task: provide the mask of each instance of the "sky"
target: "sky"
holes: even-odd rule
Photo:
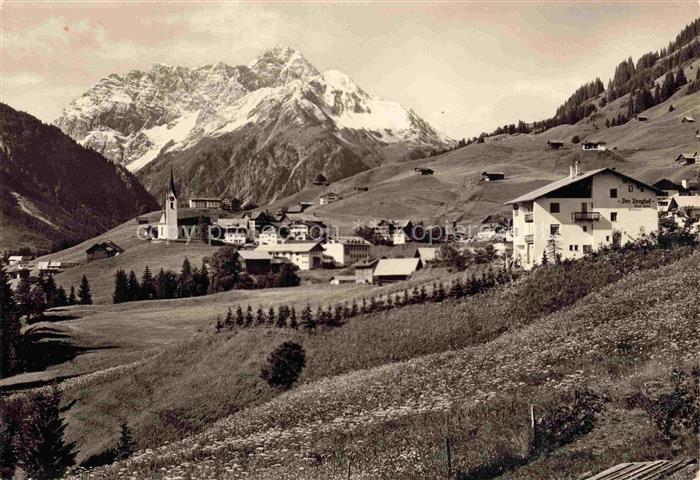
[[[230,65],[248,64],[257,54],[278,43],[298,50],[321,71],[336,69],[346,73],[365,90],[413,109],[441,131],[454,138],[470,137],[504,124],[548,118],[577,87],[599,76],[606,85],[619,61],[662,48],[700,13],[700,0],[645,2],[503,2],[254,2],[72,1],[36,2],[0,0],[0,101],[48,122],[55,120],[64,107],[104,76],[136,69],[147,70],[156,62],[193,67],[221,61]]]

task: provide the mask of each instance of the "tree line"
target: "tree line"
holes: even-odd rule
[[[90,285],[86,275],[82,276],[77,292],[72,284],[68,294],[62,286],[57,286],[52,275],[45,275],[42,271],[36,279],[26,277],[21,279],[14,294],[18,305],[18,312],[20,317],[25,316],[27,323],[34,323],[43,319],[44,311],[49,308],[77,305],[85,305],[92,304],[92,297]]]
[[[113,303],[119,303],[142,300],[168,299],[193,297],[237,289],[245,289],[268,288],[298,286],[300,282],[295,265],[283,264],[278,271],[253,276],[242,270],[237,257],[237,250],[231,246],[225,246],[218,249],[207,261],[203,261],[200,268],[193,267],[188,258],[184,259],[179,273],[162,269],[154,276],[147,265],[139,279],[132,269],[128,274],[122,269],[116,271],[114,279]]]

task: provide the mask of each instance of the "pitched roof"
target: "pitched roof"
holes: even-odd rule
[[[421,265],[421,258],[392,258],[390,259],[380,259],[374,272],[374,276],[408,276],[414,273]]]
[[[238,250],[237,253],[242,259],[247,260],[271,260],[270,254],[266,252],[254,250]]]
[[[509,204],[533,201],[547,194],[555,191],[561,188],[602,173],[610,173],[621,177],[629,181],[636,183],[641,186],[648,188],[658,194],[662,193],[659,189],[607,167],[585,172],[573,178],[567,176],[523,195],[507,202],[504,204]]]
[[[216,224],[223,228],[229,228],[236,227],[247,228],[248,227],[247,223],[244,219],[238,218],[227,218],[221,219],[221,218],[217,220]]]
[[[698,464],[695,459],[682,459],[684,460],[671,461],[661,460],[645,462],[622,463],[610,468],[591,477],[586,477],[586,480],[654,480],[666,478],[672,474],[688,467],[695,469],[692,465]],[[692,478],[693,474],[691,471],[689,478]]]
[[[687,153],[682,153],[675,159],[677,160],[681,158],[688,160],[692,160],[696,159],[697,155],[697,152],[693,154]]]
[[[268,252],[274,253],[275,252],[306,253],[317,250],[323,250],[319,242],[286,242],[288,243],[278,244],[261,245],[256,248],[257,251]]]
[[[664,178],[654,183],[652,186],[662,190],[675,190],[681,192],[687,192],[688,190],[681,185],[674,182],[668,179]]]
[[[671,199],[676,204],[678,208],[694,208],[692,209],[700,208],[700,196],[694,195],[679,195],[675,194]]]
[[[431,262],[436,260],[437,248],[418,248],[416,254],[417,258],[420,258],[424,262]]]

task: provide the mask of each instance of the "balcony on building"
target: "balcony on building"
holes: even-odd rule
[[[524,221],[527,223],[533,223],[533,212],[528,212],[524,214]]]
[[[526,234],[528,235],[524,235],[525,242],[528,244],[533,244],[534,242],[534,234]]]
[[[600,212],[572,212],[572,220],[576,222],[581,222],[600,221]]]

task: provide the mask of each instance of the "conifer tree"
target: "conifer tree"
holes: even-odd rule
[[[278,307],[277,319],[276,317],[275,326],[278,328],[285,328],[287,324],[288,311],[288,307],[286,305],[282,305]]]
[[[421,287],[419,291],[419,303],[424,303],[427,301],[428,297],[427,291],[424,285],[421,285]]]
[[[42,290],[44,297],[44,301],[46,308],[51,308],[55,306],[57,290],[57,287],[53,276],[50,275],[42,280],[44,281],[39,283]]]
[[[141,288],[138,280],[134,271],[131,270],[128,277],[127,282],[127,301],[135,301],[140,299]]]
[[[315,319],[317,324],[320,325],[325,325],[325,315],[321,306],[320,305],[317,307]]]
[[[0,378],[7,377],[17,370],[21,361],[21,355],[20,348],[22,339],[21,334],[21,326],[15,301],[4,266],[0,265],[0,372]]]
[[[68,298],[68,305],[75,305],[77,304],[77,300],[74,286],[72,285],[71,284],[70,291]]]
[[[368,313],[368,307],[366,299],[367,298],[363,298],[362,300],[361,309],[361,313],[364,313],[362,314]]]
[[[291,307],[289,318],[289,327],[295,330],[298,329],[298,323],[296,311],[294,307]]]
[[[68,305],[68,300],[67,295],[65,290],[62,286],[57,288],[54,304],[54,306],[58,307],[62,307]]]
[[[227,309],[227,313],[224,321],[224,325],[228,328],[232,328],[234,324],[233,315],[233,313],[230,307]]]
[[[123,269],[118,269],[115,274],[114,289],[113,296],[112,294],[113,303],[117,304],[123,302],[128,301],[128,279],[126,273]]]
[[[462,298],[464,295],[464,288],[461,279],[457,278],[452,284],[450,290],[450,297],[457,299]]]
[[[139,297],[143,300],[154,300],[157,296],[157,285],[148,266],[146,266],[143,272],[140,284],[140,293]]]
[[[351,310],[351,316],[354,317],[358,315],[359,311],[359,308],[356,299],[353,299]]]
[[[236,325],[242,328],[245,324],[245,317],[241,306],[239,305],[237,306],[236,315]]]
[[[253,315],[253,311],[251,305],[248,305],[246,311],[245,319],[245,323],[246,327],[250,327],[253,323],[254,318]]]
[[[116,452],[116,460],[123,460],[129,457],[134,453],[135,449],[135,444],[134,440],[127,423],[123,422],[120,426],[120,436],[119,441],[117,445]]]
[[[343,309],[341,305],[336,305],[333,312],[332,325],[334,326],[338,326],[342,325],[343,321]],[[330,311],[330,305],[329,307],[329,313]]]
[[[316,323],[313,317],[310,305],[308,303],[302,311],[301,316],[301,326],[306,332],[310,332],[314,331],[316,327]]]
[[[679,88],[687,84],[687,79],[685,75],[683,67],[681,66],[678,70],[675,77],[675,88]]]
[[[262,308],[263,307],[259,307],[256,312],[256,325],[261,326],[265,324],[266,322],[265,314]]]
[[[60,417],[60,392],[55,385],[50,393],[38,393],[33,396],[35,406],[33,414],[27,420],[20,431],[19,456],[19,464],[30,478],[38,480],[61,478],[75,462],[75,443],[65,443],[64,438],[66,423]]]
[[[343,317],[347,319],[348,318],[350,318],[351,314],[351,310],[346,300],[343,305]]]
[[[192,268],[190,263],[187,256],[183,261],[180,273],[178,277],[178,298],[186,298],[192,295],[191,289],[192,277]]]
[[[275,323],[275,310],[273,306],[270,306],[268,312],[267,319],[267,323],[266,321],[267,326],[273,326]]]
[[[18,305],[18,314],[20,317],[27,314],[30,307],[31,301],[31,292],[32,286],[28,278],[26,277],[21,279],[15,290],[14,298],[15,298]]]
[[[85,274],[83,274],[79,287],[78,292],[78,298],[79,304],[83,305],[87,305],[92,304],[92,299],[90,287],[88,280]]]

